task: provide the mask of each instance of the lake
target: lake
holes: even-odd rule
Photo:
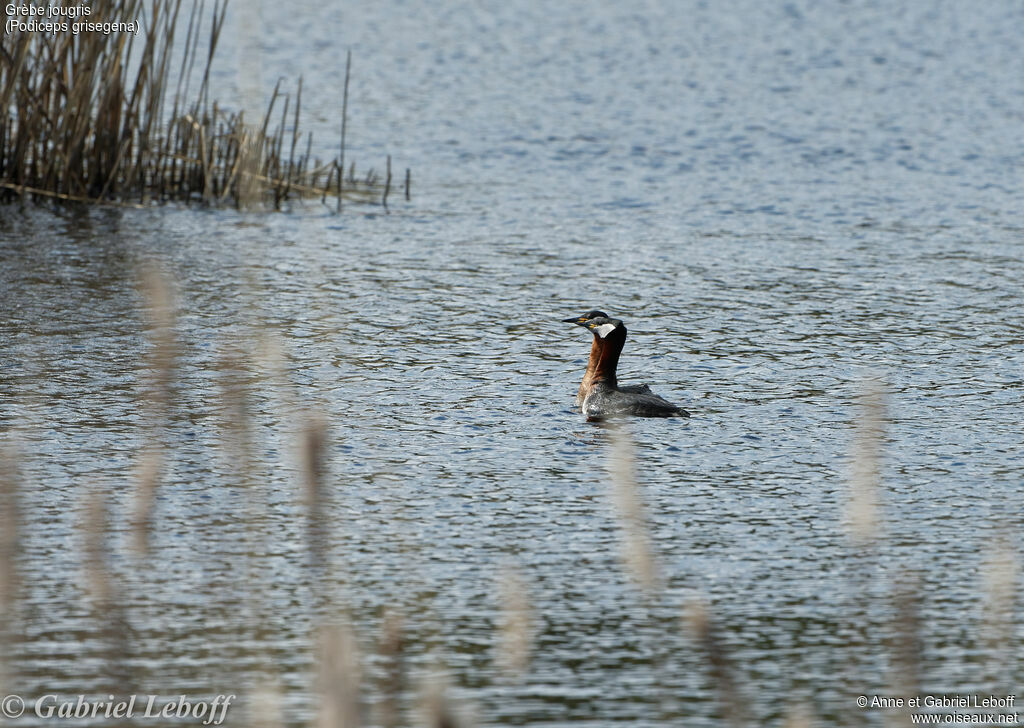
[[[17,512],[1,508],[17,578],[8,576],[4,691],[29,702],[19,725],[48,725],[31,707],[42,696],[158,695],[161,702],[236,694],[226,725],[306,725],[360,674],[365,725],[428,724],[421,705],[442,700],[471,726],[805,725],[884,725],[907,710],[856,707],[858,696],[1011,696],[1024,682],[1019,568],[1024,482],[1021,414],[1024,401],[1024,147],[1024,10],[1016,3],[530,3],[314,3],[237,3],[231,7],[213,91],[223,104],[262,106],[278,77],[303,81],[303,123],[328,157],[338,141],[345,50],[353,49],[347,158],[381,170],[386,153],[412,173],[412,200],[334,209],[312,199],[284,213],[190,209],[0,209],[0,435],[8,475],[17,467]],[[598,307],[630,327],[619,375],[688,408],[691,419],[635,419],[614,430],[586,422],[573,406],[591,335],[561,320]]]

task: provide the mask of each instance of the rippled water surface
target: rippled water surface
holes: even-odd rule
[[[855,696],[886,693],[915,673],[920,693],[1009,694],[1024,684],[1024,624],[1000,565],[1001,554],[1018,554],[1024,487],[1021,415],[1024,374],[1022,131],[1024,127],[1024,13],[1016,3],[644,3],[391,3],[234,5],[217,79],[224,101],[243,103],[245,85],[304,75],[303,113],[327,154],[337,133],[344,48],[354,49],[349,155],[378,166],[386,153],[413,171],[413,200],[334,213],[313,201],[286,214],[190,210],[0,211],[0,437],[19,454],[18,592],[6,682],[18,694],[242,694],[228,722],[248,726],[267,712],[252,694],[268,694],[285,725],[307,724],[317,710],[315,629],[345,616],[359,648],[367,723],[383,722],[389,659],[381,634],[397,614],[403,637],[400,711],[414,709],[425,677],[443,670],[450,697],[480,725],[720,725],[728,702],[755,724],[778,724],[798,704],[827,723],[882,724],[884,712],[854,708]],[[610,495],[611,433],[582,419],[571,404],[586,361],[589,334],[559,321],[597,306],[625,320],[630,330],[619,379],[642,382],[693,412],[691,420],[633,420],[626,428],[659,584],[646,594],[622,565],[622,510]],[[876,542],[858,549],[845,525],[856,425],[864,380],[879,375],[887,385]],[[159,337],[141,270],[164,269],[175,301],[175,367],[164,428],[156,401]],[[528,602],[533,646],[526,674],[509,676],[496,667],[513,578]],[[148,452],[164,450],[148,556],[133,550],[132,520]],[[300,441],[317,420],[327,429],[321,539],[310,510]],[[708,641],[692,627],[698,601],[714,625]],[[97,611],[94,594],[106,584],[118,608]]]

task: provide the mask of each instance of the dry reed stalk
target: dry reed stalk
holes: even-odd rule
[[[134,693],[134,676],[130,663],[130,627],[123,605],[123,590],[111,571],[109,539],[109,493],[103,488],[94,488],[87,496],[82,524],[83,545],[82,552],[85,583],[103,639],[106,643],[106,669],[101,673],[111,681],[109,690],[123,694]]]
[[[305,484],[305,503],[307,511],[307,528],[308,548],[317,606],[325,603],[326,599],[325,593],[328,561],[328,534],[329,530],[327,500],[327,451],[328,435],[326,419],[319,416],[311,416],[303,432],[301,452],[302,468]]]
[[[620,531],[620,553],[625,572],[640,590],[639,621],[648,627],[642,632],[648,636],[639,640],[651,657],[651,665],[662,712],[666,711],[672,699],[663,680],[667,667],[668,656],[665,642],[649,639],[655,632],[654,613],[663,594],[660,571],[653,545],[647,511],[641,487],[636,478],[635,448],[629,432],[622,422],[612,421],[604,424],[609,436],[609,457],[608,466],[611,483],[612,503]]]
[[[84,541],[83,545],[84,569],[88,590],[99,611],[107,608],[112,601],[113,589],[108,571],[107,546],[106,542],[108,525],[107,520],[108,502],[107,493],[95,489],[88,497],[85,508],[84,519],[82,524]]]
[[[1019,674],[1017,667],[1020,659],[1014,646],[1017,641],[1015,619],[1017,608],[1017,594],[1020,583],[1020,560],[1009,526],[1004,525],[997,532],[989,547],[982,564],[981,577],[981,587],[983,611],[981,638],[988,654],[987,674],[984,681],[993,693],[1012,695],[1019,686],[1013,684],[1013,675]]]
[[[876,601],[870,588],[877,575],[877,547],[880,536],[882,473],[886,418],[885,385],[878,376],[864,380],[856,400],[848,479],[848,486],[843,523],[852,551],[843,567],[848,604],[842,615],[842,627],[850,639],[861,645],[869,645],[877,641],[876,623],[871,613]],[[858,695],[880,689],[869,687],[877,684],[883,668],[875,663],[882,655],[852,649],[842,660],[844,698],[851,706]],[[896,595],[896,606],[904,611],[895,626],[901,630],[900,621],[910,625],[912,618],[912,597]],[[860,725],[862,717],[855,712],[845,711],[842,715],[842,725]],[[915,671],[898,667],[904,681],[911,682]],[[911,660],[909,647],[898,648],[907,658],[907,667]]]
[[[252,432],[252,418],[249,385],[250,372],[247,359],[243,352],[237,348],[229,347],[220,355],[219,368],[221,375],[219,379],[220,389],[221,431],[222,437],[221,448],[242,486],[246,489],[255,482],[253,470],[254,456],[254,448]]]
[[[296,93],[296,100],[293,124],[292,136],[287,168],[288,172],[285,182],[285,186],[282,194],[286,200],[293,180],[293,176],[296,177],[301,174],[301,162],[296,166],[295,157],[295,152],[299,134],[299,115],[301,107],[302,84],[304,79],[300,76]],[[282,131],[285,126],[282,122]]]
[[[164,454],[162,446],[154,442],[144,449],[139,460],[134,478],[135,496],[131,524],[133,535],[133,545],[137,554],[144,556],[149,553],[150,541],[154,519],[153,515],[156,502],[156,494],[163,471]]]
[[[421,714],[421,722],[424,728],[460,728],[471,724],[471,721],[467,720],[462,711],[453,702],[448,695],[447,682],[438,674],[426,682],[420,710]]]
[[[169,277],[156,266],[148,266],[142,273],[139,287],[144,299],[147,332],[152,346],[148,364],[154,376],[147,399],[156,409],[154,420],[161,425],[165,423],[174,397],[173,384],[179,349],[176,333],[176,312],[175,295]]]
[[[342,208],[343,190],[343,174],[345,159],[347,120],[348,97],[351,63],[351,50],[347,51],[343,94],[342,116],[341,127],[341,142],[338,163],[338,178],[337,211],[341,212]]]
[[[358,652],[355,636],[349,625],[345,624],[322,627],[320,638],[320,659],[318,675],[319,710],[316,722],[316,728],[357,728],[362,724],[360,704],[360,693],[361,677]]]
[[[268,587],[262,564],[267,552],[266,499],[256,469],[256,446],[254,434],[254,419],[251,394],[254,377],[250,367],[250,360],[242,350],[228,347],[219,357],[220,436],[219,449],[235,480],[226,486],[236,491],[245,504],[234,526],[238,540],[246,545],[236,553],[237,562],[233,572],[237,580],[234,587],[242,598],[244,607],[242,619],[251,636],[258,634],[262,627],[263,603]]]
[[[269,710],[280,702],[276,697],[274,680],[278,674],[278,661],[270,653],[264,638],[274,585],[265,568],[271,550],[272,528],[267,486],[257,458],[257,424],[254,392],[264,390],[259,356],[252,356],[248,350],[228,346],[220,356],[219,366],[220,370],[221,449],[234,476],[234,481],[228,485],[244,502],[244,507],[238,509],[233,527],[237,541],[244,545],[228,557],[236,564],[232,570],[235,580],[231,586],[240,602],[240,631],[244,640],[259,646],[252,660],[261,674],[258,684],[260,691],[252,696],[254,700],[265,702]],[[258,718],[270,727],[276,724],[265,713]],[[258,703],[249,706],[249,716],[258,708]]]
[[[176,309],[172,287],[167,276],[155,266],[149,266],[141,272],[139,288],[143,297],[147,332],[151,347],[146,366],[151,375],[151,382],[141,397],[147,443],[142,450],[136,467],[134,504],[131,519],[134,546],[138,554],[145,555],[148,551],[157,489],[163,473],[166,451],[167,429],[170,425],[172,404],[175,398],[174,383],[179,351],[176,329]]]
[[[500,606],[499,632],[496,663],[505,674],[514,678],[521,678],[528,669],[532,641],[531,628],[531,615],[527,588],[520,574],[515,569],[507,568],[502,573],[499,584]]]
[[[813,713],[807,705],[803,703],[798,703],[791,706],[788,710],[783,724],[784,728],[812,728],[815,723],[812,717]]]
[[[275,681],[266,680],[261,682],[259,686],[248,693],[246,701],[246,719],[244,724],[249,728],[280,728],[286,724],[282,704],[282,689],[280,684]]]
[[[228,196],[231,191],[231,181],[235,182],[235,199],[238,209],[245,210],[254,206],[260,195],[260,180],[258,176],[259,160],[262,154],[264,141],[261,137],[246,130],[241,136],[237,147],[236,160],[232,168],[231,177],[222,194],[222,199]]]
[[[863,547],[873,544],[879,532],[881,476],[886,415],[883,383],[878,378],[867,380],[858,401],[858,413],[854,427],[846,518],[847,529],[854,544]]]
[[[920,613],[921,605],[921,584],[920,575],[906,572],[899,576],[892,594],[893,604],[893,623],[891,627],[890,650],[890,675],[888,683],[897,695],[909,698],[919,695],[921,686],[921,665],[923,650]]]
[[[7,638],[11,633],[11,622],[17,605],[21,582],[17,559],[19,548],[19,524],[21,520],[20,495],[20,470],[18,458],[13,445],[5,442],[0,448],[0,647],[6,646]]]
[[[117,207],[135,209],[143,209],[147,206],[140,203],[133,203],[117,200],[107,200],[78,195],[71,195],[26,185],[0,181],[0,189],[5,189],[15,193],[17,198],[23,198],[27,195],[40,198],[46,198],[63,202],[69,202],[110,207]]]
[[[378,724],[384,728],[397,728],[401,723],[401,713],[400,702],[406,683],[405,679],[403,621],[400,614],[389,609],[385,613],[382,621],[379,651],[385,662],[385,672],[380,690],[382,699],[378,707]]]
[[[637,584],[649,599],[658,591],[658,571],[652,547],[645,506],[635,473],[634,447],[629,435],[621,424],[613,423],[606,426],[610,439],[610,458],[608,466],[611,479],[613,504],[620,528],[622,540],[622,557],[626,572]]]
[[[700,600],[694,600],[688,607],[685,614],[685,622],[688,629],[704,652],[708,661],[709,671],[723,720],[733,726],[742,726],[747,724],[747,704],[736,683],[733,666],[706,604]]]
[[[307,504],[311,514],[322,515],[325,488],[326,464],[327,422],[322,416],[314,415],[309,418],[305,429],[303,445],[303,469],[307,488],[306,492]]]

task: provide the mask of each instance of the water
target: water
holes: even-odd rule
[[[365,707],[372,718],[385,694],[379,637],[387,611],[402,615],[409,683],[401,708],[411,710],[422,678],[443,665],[451,695],[483,725],[720,725],[719,677],[682,615],[698,599],[706,604],[747,717],[774,725],[798,702],[829,723],[882,724],[884,712],[854,708],[854,697],[884,693],[896,683],[892,642],[913,632],[894,593],[918,579],[920,693],[1007,694],[1023,683],[1021,613],[1007,629],[989,624],[991,562],[1005,536],[1016,555],[1024,481],[1020,280],[1024,280],[1020,130],[1024,119],[1023,14],[1015,4],[658,4],[409,4],[395,1],[330,8],[305,1],[278,8],[234,5],[216,82],[223,100],[244,103],[246,84],[304,75],[304,117],[327,155],[337,136],[344,48],[354,49],[349,154],[365,167],[389,154],[413,171],[413,202],[333,214],[313,201],[285,215],[169,209],[53,213],[6,208],[0,216],[0,432],[21,453],[20,593],[7,685],[27,698],[125,690],[167,696],[276,691],[281,723],[302,725],[315,714],[315,628],[346,615],[363,653]],[[628,427],[662,587],[647,599],[621,566],[617,515],[609,494],[609,435],[571,410],[589,344],[586,333],[559,320],[597,306],[624,319],[630,329],[620,380],[643,382],[694,412],[691,421],[635,420]],[[137,271],[156,261],[174,281],[179,355],[149,557],[134,555],[131,528],[137,467],[152,439],[152,339]],[[843,524],[858,394],[876,374],[888,383],[879,542],[858,551]],[[526,583],[534,639],[530,671],[515,680],[495,668],[503,572],[513,568]],[[310,562],[300,435],[316,414],[328,423],[325,567]],[[87,550],[87,502],[95,491],[109,494],[109,540],[99,552]],[[96,614],[88,563],[105,558],[122,614]],[[228,714],[233,725],[253,724],[251,695]],[[262,66],[239,71],[235,59],[257,57]]]

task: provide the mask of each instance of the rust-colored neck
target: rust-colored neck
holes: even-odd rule
[[[626,337],[626,330],[625,326],[619,326],[603,338],[594,335],[590,356],[585,374],[578,393],[578,400],[582,401],[597,382],[602,382],[613,388],[617,387],[616,371],[618,362]]]

